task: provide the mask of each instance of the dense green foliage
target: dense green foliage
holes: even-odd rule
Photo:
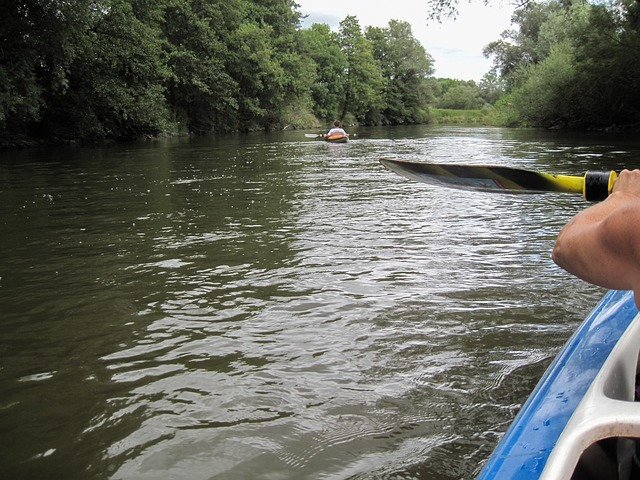
[[[433,71],[433,61],[414,38],[408,23],[392,21],[387,28],[363,31],[355,17],[345,17],[336,33],[323,24],[301,29],[298,6],[290,0],[29,0],[6,0],[0,7],[0,143],[12,144],[23,138],[68,141],[82,141],[107,138],[122,139],[185,132],[200,134],[306,126],[339,118],[363,124],[420,122],[426,120],[428,93],[424,79]]]
[[[485,123],[487,118],[487,114],[485,111],[478,109],[448,109],[432,108],[430,111],[430,123],[438,124],[455,125],[457,124],[470,125],[476,124],[481,125]]]
[[[516,12],[512,22],[520,28],[503,33],[501,40],[489,44],[485,49],[485,54],[493,56],[496,70],[500,72],[509,92],[498,103],[499,115],[503,124],[550,127],[593,128],[606,128],[616,125],[631,125],[640,123],[640,2],[636,0],[613,0],[609,2],[592,4],[585,1],[568,2],[553,0],[545,3],[531,3]]]

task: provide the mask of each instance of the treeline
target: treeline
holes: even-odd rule
[[[134,138],[167,134],[212,134],[241,131],[315,127],[337,118],[353,125],[429,123],[433,118],[430,109],[481,110],[485,122],[503,125],[596,128],[640,122],[640,2],[636,0],[612,0],[591,4],[586,1],[551,0],[543,3],[529,2],[515,12],[512,23],[517,27],[485,47],[485,55],[493,57],[495,67],[480,82],[433,78],[434,60],[413,36],[409,23],[391,19],[387,27],[361,27],[356,17],[345,17],[335,32],[322,23],[302,28],[300,10],[293,0],[5,0],[0,3],[0,145],[9,146],[32,140],[67,142]]]
[[[608,128],[614,126],[638,125],[640,121],[640,0],[613,0],[590,3],[585,0],[552,0],[544,3],[530,3],[515,12],[511,23],[518,28],[503,33],[500,39],[485,47],[485,55],[494,57],[495,70],[500,76],[507,92],[495,106],[493,122],[505,125],[517,125],[553,128]]]
[[[301,29],[301,14],[293,0],[24,0],[4,0],[0,8],[0,142],[6,145],[28,138],[64,141],[84,141],[108,138],[117,139],[180,133],[204,134],[308,126],[338,118],[365,124],[425,122],[433,93],[427,78],[433,71],[433,60],[413,36],[409,23],[391,20],[387,28],[361,28],[356,17],[345,17],[336,33],[323,24]]]

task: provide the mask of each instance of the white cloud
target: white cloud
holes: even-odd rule
[[[394,4],[374,2],[370,0],[295,0],[301,6],[300,11],[309,16],[305,23],[326,23],[335,28],[348,15],[356,16],[361,26],[387,26],[390,19],[409,21],[412,26],[413,35],[425,48],[435,61],[435,76],[478,81],[492,66],[491,60],[483,57],[482,50],[487,44],[500,38],[500,32],[510,28],[510,19],[514,8],[510,5],[495,5],[485,6],[478,0],[472,3],[461,2],[458,9],[460,15],[454,20],[446,20],[441,23],[433,21],[427,22],[427,0],[396,0]]]

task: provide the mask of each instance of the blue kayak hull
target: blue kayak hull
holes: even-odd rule
[[[636,335],[626,340],[635,356],[621,351],[617,354],[627,356],[628,369],[623,384],[633,383],[624,392],[601,395],[606,403],[608,396],[620,396],[616,401],[638,409],[637,421],[640,426],[640,404],[633,402],[633,392],[640,334],[640,320],[634,321],[638,313],[631,291],[609,291],[574,333],[551,364],[509,428],[478,476],[479,480],[510,479],[526,480],[545,478],[545,470],[556,468],[553,478],[547,470],[546,476],[555,480],[569,479],[579,456],[589,446],[583,443],[619,435],[599,426],[587,425],[581,415],[588,419],[598,414],[597,410],[611,410],[610,404],[600,408],[591,398],[598,398],[592,387],[606,365],[622,336]],[[570,464],[559,467],[549,460],[555,449],[565,448],[560,454],[555,454],[556,464],[566,462]],[[619,369],[612,374],[614,378],[623,369],[617,363],[608,369]],[[557,476],[559,471],[571,470],[568,476]],[[600,384],[612,384],[611,379],[601,379]],[[621,424],[618,420],[609,418],[605,421]],[[623,434],[633,433],[634,428],[630,427]],[[577,431],[566,431],[568,425]],[[584,406],[587,399],[593,403]],[[635,331],[628,334],[635,324]]]

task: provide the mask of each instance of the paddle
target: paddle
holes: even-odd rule
[[[313,138],[324,137],[324,134],[312,134],[309,133],[305,134],[305,137],[309,138]],[[362,137],[362,134],[359,135],[355,133],[348,134],[349,137],[353,137],[358,136]]]
[[[386,168],[407,178],[421,182],[471,190],[512,193],[562,192],[583,194],[587,201],[598,201],[604,199],[610,194],[617,177],[617,172],[589,171],[582,176],[558,175],[509,167],[470,165],[436,164],[383,158],[379,160]]]

